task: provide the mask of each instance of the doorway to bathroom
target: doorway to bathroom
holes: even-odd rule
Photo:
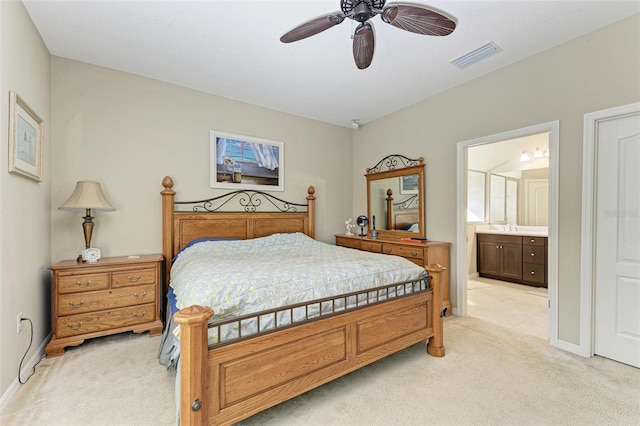
[[[548,340],[554,345],[557,339],[557,189],[558,122],[552,122],[458,143],[458,204],[457,273],[458,281],[456,314],[472,316]]]

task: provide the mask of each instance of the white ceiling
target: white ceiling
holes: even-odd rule
[[[339,10],[339,0],[316,1],[306,0],[289,1],[261,0],[158,1],[22,0],[52,55],[59,56],[152,78],[224,97],[347,127],[354,118],[363,124],[532,55],[639,12],[639,1],[533,1],[527,0],[477,1],[414,1],[410,3],[426,5],[454,19],[458,23],[454,33],[446,37],[434,37],[405,32],[382,22],[378,16],[372,18],[377,39],[373,63],[365,70],[357,70],[353,60],[350,36],[355,27],[349,18],[337,26],[310,38],[289,44],[280,43],[279,37],[294,27],[313,18]],[[463,70],[454,67],[450,61],[492,40],[504,50],[484,61]]]

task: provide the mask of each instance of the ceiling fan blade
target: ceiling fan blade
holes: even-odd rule
[[[359,69],[365,69],[371,64],[373,56],[375,43],[374,38],[374,34],[372,26],[368,22],[364,22],[357,27],[354,33],[353,44],[353,52],[355,63]]]
[[[305,23],[295,28],[283,35],[280,39],[281,42],[288,43],[300,40],[317,34],[341,23],[345,19],[345,15],[338,12],[336,12],[319,17]]]
[[[456,23],[450,19],[443,15],[427,8],[419,6],[394,4],[385,7],[381,15],[383,21],[401,29],[415,33],[436,36],[445,36],[450,34],[456,29]]]

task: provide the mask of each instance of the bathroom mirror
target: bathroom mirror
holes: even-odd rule
[[[424,169],[423,158],[413,159],[400,155],[391,155],[384,158],[373,167],[366,170],[368,208],[367,215],[369,219],[368,228],[368,235],[375,227],[380,238],[399,238],[404,237],[425,238],[424,175]]]

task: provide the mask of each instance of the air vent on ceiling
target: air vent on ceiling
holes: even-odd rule
[[[466,54],[459,57],[451,62],[451,63],[459,68],[464,69],[497,53],[503,50],[494,42],[490,42]]]

